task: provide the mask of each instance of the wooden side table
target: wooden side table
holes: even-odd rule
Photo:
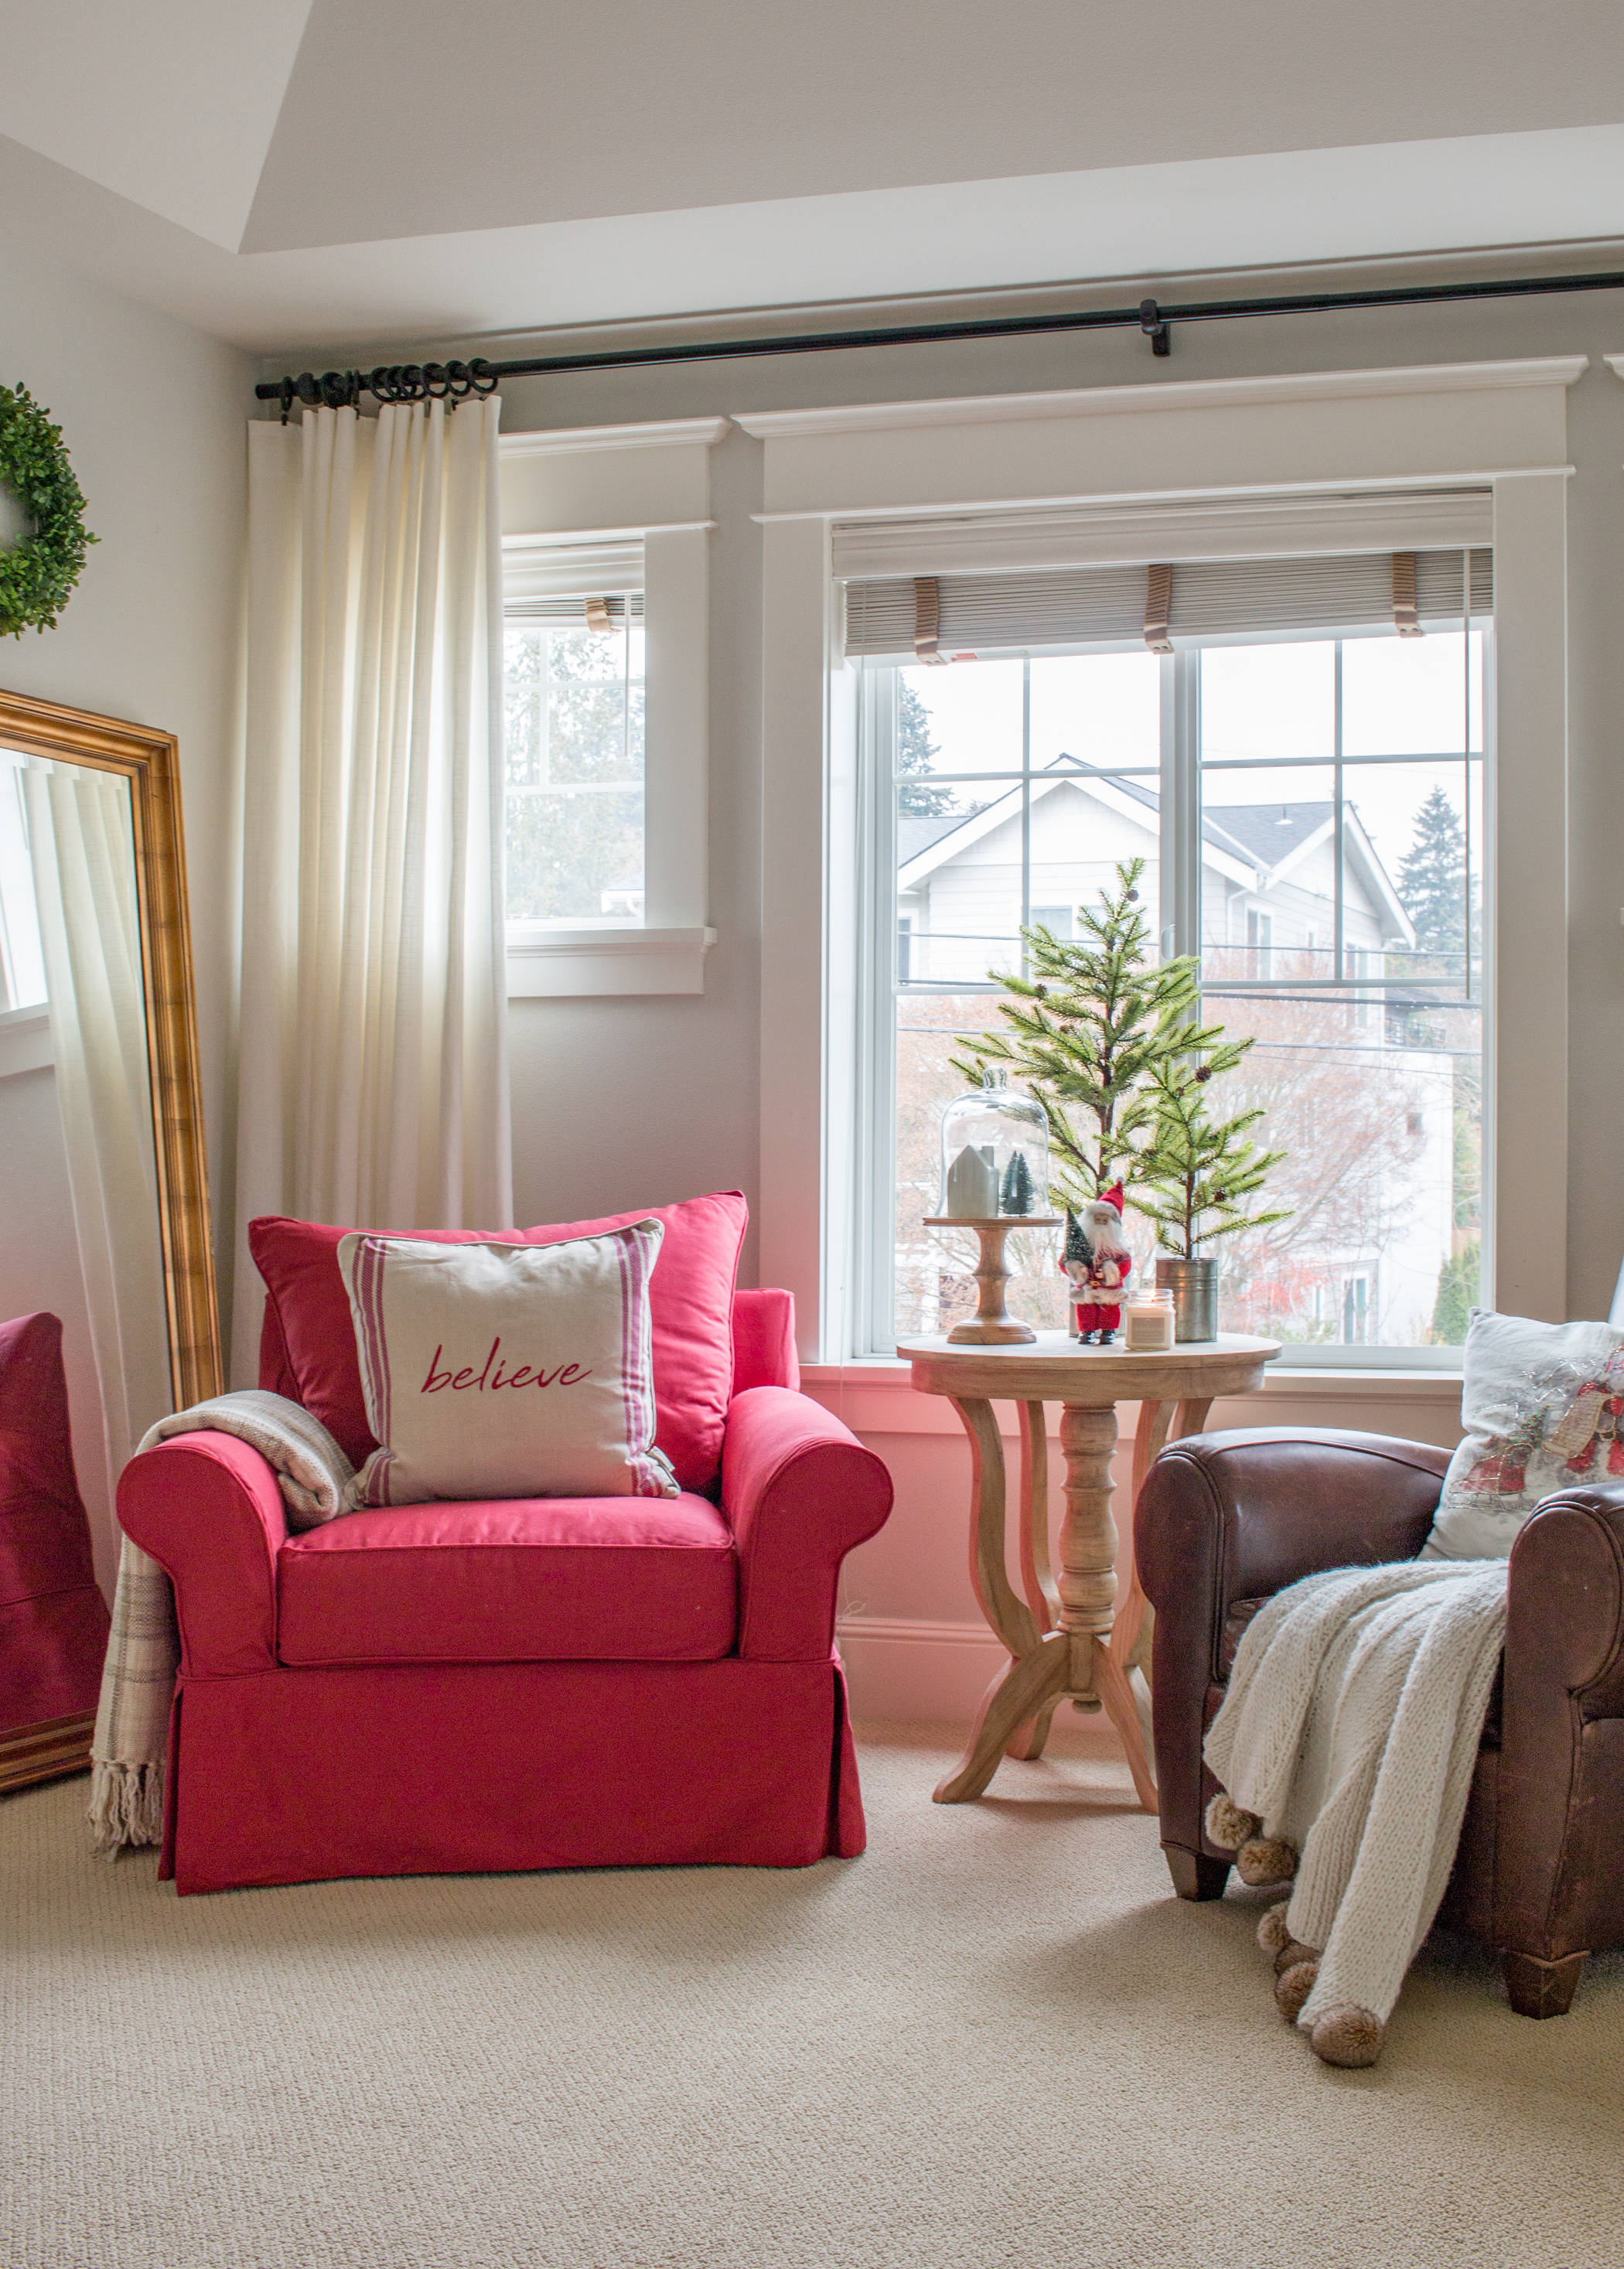
[[[1148,1608],[1133,1568],[1120,1615],[1115,1612],[1118,1532],[1112,1515],[1111,1457],[1118,1438],[1116,1402],[1140,1402],[1132,1485],[1135,1500],[1149,1466],[1168,1439],[1200,1430],[1213,1400],[1255,1390],[1280,1346],[1272,1341],[1232,1335],[1148,1355],[1077,1344],[1062,1333],[1047,1332],[1026,1346],[961,1347],[939,1335],[898,1342],[916,1390],[951,1399],[970,1438],[972,1462],[971,1579],[984,1614],[1013,1659],[987,1689],[963,1760],[934,1790],[936,1802],[959,1802],[982,1794],[1005,1754],[1029,1759],[1041,1755],[1054,1710],[1065,1697],[1103,1705],[1122,1739],[1142,1807],[1156,1810],[1156,1792],[1127,1671],[1141,1659],[1148,1633]],[[1011,1586],[1006,1569],[1007,1490],[1002,1446],[992,1404],[1000,1399],[1018,1403],[1021,1426],[1020,1556],[1024,1600]],[[1062,1403],[1059,1436],[1066,1472],[1058,1574],[1049,1564],[1045,1401]]]

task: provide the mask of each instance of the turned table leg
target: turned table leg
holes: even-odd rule
[[[965,1801],[984,1792],[1005,1753],[1029,1758],[1040,1754],[1054,1707],[1065,1696],[1102,1704],[1123,1741],[1140,1805],[1154,1812],[1157,1799],[1133,1693],[1111,1642],[1115,1600],[1118,1533],[1112,1515],[1111,1459],[1118,1436],[1114,1406],[1063,1405],[1059,1439],[1066,1463],[1065,1501],[1052,1608],[1036,1536],[1035,1483],[1039,1463],[1031,1432],[1042,1423],[1041,1405],[1023,1409],[1022,1563],[1031,1605],[1016,1598],[1004,1569],[1005,1497],[1002,1453],[990,1404],[964,1399],[956,1403],[971,1441],[976,1509],[971,1528],[971,1574],[979,1602],[1015,1659],[988,1685],[963,1758],[934,1792],[937,1802]],[[1038,1610],[1054,1614],[1055,1628],[1044,1630]]]
[[[1067,1467],[1065,1493],[1067,1510],[1060,1534],[1059,1628],[1071,1644],[1070,1691],[1080,1696],[1096,1691],[1124,1744],[1140,1802],[1146,1810],[1156,1810],[1156,1791],[1145,1751],[1138,1706],[1111,1641],[1116,1588],[1115,1562],[1118,1540],[1112,1511],[1111,1457],[1118,1432],[1114,1405],[1102,1408],[1067,1404],[1062,1409],[1059,1439]]]

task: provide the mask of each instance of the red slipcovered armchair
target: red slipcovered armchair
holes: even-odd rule
[[[177,1437],[130,1461],[118,1489],[121,1524],[173,1578],[182,1653],[172,1717],[161,1870],[184,1893],[351,1875],[705,1862],[795,1866],[864,1848],[862,1807],[833,1622],[840,1563],[888,1518],[893,1491],[884,1464],[797,1388],[791,1296],[768,1290],[731,1294],[731,1386],[721,1437],[719,1487],[675,1497],[440,1502],[349,1514],[304,1534],[289,1534],[275,1477],[256,1451],[219,1432]],[[299,1383],[286,1286],[268,1309],[260,1383],[284,1393]],[[656,1314],[655,1395],[663,1384]]]

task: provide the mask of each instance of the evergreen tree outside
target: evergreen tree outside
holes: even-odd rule
[[[898,675],[896,742],[896,768],[902,780],[898,790],[898,813],[912,817],[944,817],[958,809],[953,787],[925,785],[919,776],[930,774],[937,747],[931,736],[929,714],[917,691]]]
[[[1445,1262],[1441,1269],[1432,1322],[1432,1341],[1437,1345],[1456,1346],[1465,1344],[1471,1309],[1480,1297],[1480,1245],[1474,1241]]]
[[[1446,961],[1449,973],[1464,979],[1467,935],[1467,879],[1465,839],[1461,817],[1442,786],[1436,784],[1415,817],[1414,839],[1397,876],[1398,892],[1416,929],[1416,955]],[[1474,884],[1471,906],[1472,950],[1477,951],[1479,922]]]

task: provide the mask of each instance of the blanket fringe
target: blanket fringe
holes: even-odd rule
[[[105,1759],[93,1760],[91,1798],[87,1816],[92,1827],[93,1848],[111,1860],[124,1848],[156,1845],[162,1841],[164,1807],[164,1766],[160,1761],[132,1765]]]

